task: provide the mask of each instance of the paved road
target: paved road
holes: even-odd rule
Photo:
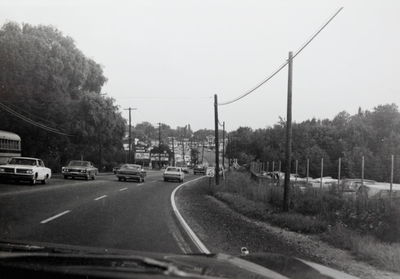
[[[59,178],[52,178],[48,185],[40,185],[30,186],[26,184],[0,184],[0,239],[54,243],[147,251],[170,253],[183,253],[198,252],[178,224],[172,210],[170,202],[170,196],[173,190],[179,183],[162,181],[161,172],[149,172],[144,183],[130,182],[119,182],[114,175],[99,175],[95,181],[75,180],[66,180]],[[192,175],[186,175],[185,182],[196,177]]]

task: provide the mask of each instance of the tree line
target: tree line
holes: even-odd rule
[[[293,137],[292,146],[292,170],[294,170],[294,161],[299,160],[299,174],[306,176],[306,159],[310,159],[310,176],[319,177],[321,168],[320,163],[324,157],[324,175],[337,178],[339,157],[342,161],[341,176],[349,178],[361,178],[361,158],[365,157],[365,178],[380,181],[389,181],[391,168],[391,155],[395,155],[394,180],[400,183],[400,113],[397,104],[379,105],[370,111],[359,108],[358,113],[351,115],[344,111],[339,113],[332,119],[326,119],[320,120],[315,118],[298,123],[293,123],[292,128]],[[240,164],[248,164],[256,159],[262,162],[282,161],[282,170],[285,170],[285,121],[281,120],[271,127],[254,130],[248,127],[241,127],[229,133],[229,142],[227,146],[227,156],[238,159]]]
[[[60,167],[71,159],[82,158],[93,161],[100,165],[104,165],[113,160],[114,155],[122,149],[122,141],[125,131],[126,122],[121,115],[113,99],[101,94],[101,88],[107,80],[100,65],[93,60],[86,57],[76,46],[72,38],[63,35],[59,30],[50,26],[23,24],[8,22],[0,28],[0,102],[14,112],[0,110],[0,129],[17,133],[22,139],[22,155],[42,158],[55,171],[59,171]],[[68,135],[53,133],[47,129],[42,129],[16,117],[16,112],[50,129],[56,130]]]

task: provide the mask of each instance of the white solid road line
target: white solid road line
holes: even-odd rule
[[[123,188],[119,189],[119,191],[124,191],[128,189],[129,188]]]
[[[107,197],[107,195],[102,195],[104,196],[101,196],[97,198],[96,198],[93,200],[98,201],[99,200]]]
[[[39,223],[43,224],[47,223],[49,222],[68,213],[71,211],[69,210],[67,210],[54,216],[44,220]]]
[[[178,190],[183,186],[189,183],[200,179],[206,177],[204,176],[197,178],[186,182],[182,184],[175,188],[171,195],[171,204],[173,208],[173,210],[177,218],[187,234],[199,250],[201,252],[206,254],[210,254],[210,252],[188,225],[178,210],[175,201],[175,195],[177,191]]]

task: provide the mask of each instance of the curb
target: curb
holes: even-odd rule
[[[174,212],[181,225],[189,237],[201,253],[208,254],[212,254],[197,236],[189,226],[184,219],[177,208],[175,201],[175,195],[178,190],[185,185],[203,178],[207,176],[203,176],[186,182],[182,184],[175,188],[173,192],[171,194],[171,204]]]

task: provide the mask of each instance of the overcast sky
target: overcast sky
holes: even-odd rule
[[[174,127],[190,124],[193,129],[214,128],[213,95],[218,94],[219,102],[228,101],[244,93],[268,76],[287,59],[288,51],[295,51],[341,7],[345,8],[331,23],[294,61],[293,82],[293,120],[298,122],[311,118],[331,118],[344,109],[353,115],[360,107],[369,110],[380,104],[400,103],[400,91],[397,86],[400,75],[400,35],[400,0],[302,1],[294,0],[262,1],[204,0],[116,1],[51,0],[45,1],[35,1],[1,0],[0,5],[0,24],[10,21],[23,23],[52,25],[75,40],[77,47],[101,65],[108,80],[102,91],[114,98],[122,110],[130,106],[138,108],[133,114],[134,123],[146,121],[153,123],[162,122]],[[260,128],[275,124],[280,117],[286,118],[287,72],[287,67],[274,78],[252,94],[233,104],[219,107],[221,122],[225,120],[227,130],[233,130],[241,126]]]

